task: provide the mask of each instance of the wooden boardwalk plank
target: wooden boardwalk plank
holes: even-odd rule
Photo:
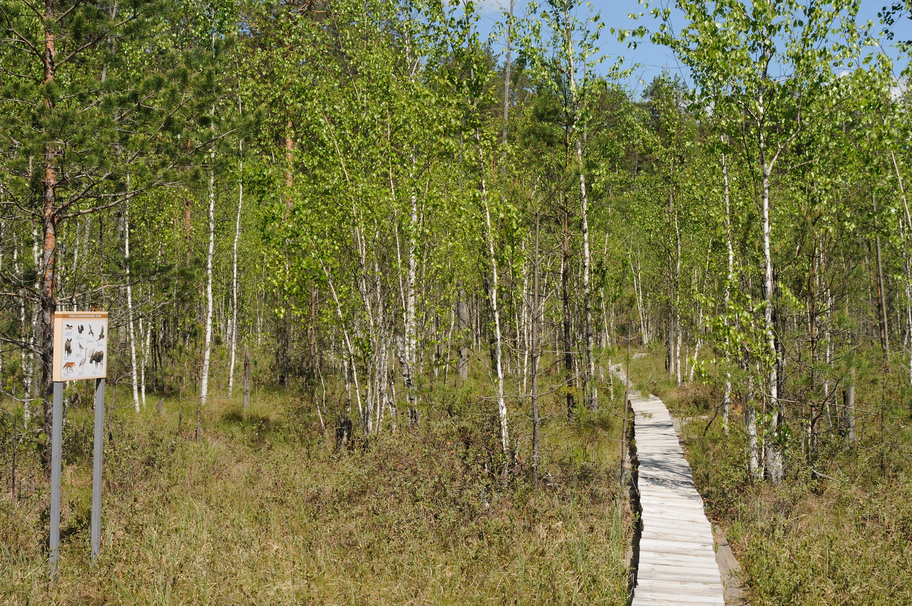
[[[657,606],[667,604],[687,605],[694,604],[724,606],[722,578],[715,557],[712,527],[704,512],[702,499],[694,486],[692,470],[685,458],[669,414],[661,400],[653,396],[645,397],[632,390],[628,398],[635,416],[634,427],[638,469],[636,486],[640,499],[642,531],[639,541],[639,557],[632,606]]]

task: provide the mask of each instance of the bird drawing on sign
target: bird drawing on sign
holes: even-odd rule
[[[77,329],[77,333],[82,334],[84,330],[84,325],[78,325]]]
[[[73,329],[73,325],[66,324],[65,326],[65,330],[71,330]]]
[[[77,344],[79,349],[81,350],[85,349],[84,348],[81,343],[78,342]]]
[[[104,339],[104,326],[102,326],[97,340],[100,341],[103,339]]]
[[[87,350],[84,357],[79,363],[79,367],[81,371],[86,362],[89,356],[89,352]]]
[[[94,336],[94,335],[91,323],[90,325],[89,323],[89,327],[88,334],[90,336]]]

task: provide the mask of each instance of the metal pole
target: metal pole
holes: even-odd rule
[[[94,563],[99,553],[100,547],[100,534],[102,479],[103,441],[104,425],[104,402],[105,378],[96,379],[95,394],[94,455],[91,530],[91,558]]]
[[[50,576],[52,581],[56,579],[57,565],[59,554],[61,475],[62,443],[62,404],[63,382],[53,382],[52,448],[51,475],[50,533],[49,544],[49,554]]]

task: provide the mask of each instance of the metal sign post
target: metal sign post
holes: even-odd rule
[[[53,392],[53,408],[49,558],[51,581],[56,579],[59,554],[63,405],[63,382],[73,380],[96,379],[95,408],[93,482],[91,524],[91,555],[93,563],[99,554],[100,540],[103,441],[104,427],[104,394],[107,358],[108,312],[56,312],[54,320]]]
[[[62,399],[63,383],[54,381],[53,386],[53,409],[51,481],[50,528],[49,551],[49,560],[51,581],[56,579],[57,565],[59,554],[60,512],[60,498],[62,446]]]
[[[102,467],[104,423],[104,392],[106,380],[102,378],[96,379],[95,402],[94,447],[92,504],[91,521],[91,556],[93,563],[99,554],[100,544],[101,495],[102,487]]]

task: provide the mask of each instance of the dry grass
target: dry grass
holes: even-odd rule
[[[427,420],[420,430],[357,440],[349,450],[339,450],[326,440],[309,408],[274,396],[262,398],[249,414],[241,414],[236,401],[218,401],[208,410],[205,441],[192,442],[187,426],[177,428],[178,404],[166,401],[164,416],[120,412],[108,428],[102,554],[95,567],[88,560],[91,448],[76,449],[66,464],[59,582],[47,584],[45,490],[42,486],[13,502],[8,491],[0,499],[0,602],[15,604],[198,604],[619,604],[625,602],[627,526],[617,516],[617,423],[601,418],[570,425],[556,418],[546,429],[544,480],[535,488],[526,462],[520,462],[505,476],[495,436],[481,419]],[[82,434],[91,421],[88,411],[72,413],[67,435]],[[521,410],[513,424],[523,423]]]

